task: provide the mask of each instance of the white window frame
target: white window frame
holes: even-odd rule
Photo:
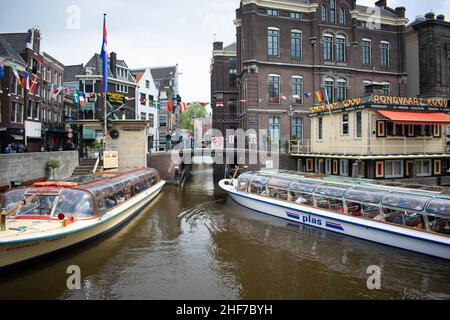
[[[336,48],[335,49],[335,61],[338,62],[343,63],[347,62],[346,49],[346,41],[347,37],[345,35],[341,34],[336,34],[334,43],[335,42],[334,44]],[[338,60],[337,57],[337,51],[338,53],[337,47],[338,43],[336,40],[338,39],[342,39],[344,40],[343,53],[343,60]]]
[[[293,80],[296,79],[300,79],[300,95],[299,93],[300,98],[300,102],[294,104],[303,104],[304,100],[303,101],[304,91],[304,80],[302,76],[297,75],[293,75],[292,77],[291,75],[291,91],[293,88]],[[292,91],[292,95],[294,94]]]
[[[355,140],[361,140],[363,135],[363,112],[361,111],[356,111],[355,114],[355,125],[354,134]],[[358,119],[357,114],[360,114],[361,116],[361,126],[360,124],[361,130],[361,135],[362,136],[358,137]]]
[[[332,173],[332,167],[333,163],[331,158],[327,158],[326,160],[325,158],[325,171],[326,175],[331,175]]]
[[[419,177],[427,177],[432,176],[433,168],[431,159],[419,159],[421,160],[416,160],[416,165],[414,169],[415,171],[416,169],[416,176]],[[428,169],[429,167],[429,171],[424,173],[424,162],[428,162],[429,164]],[[421,173],[417,172],[417,164],[420,163],[420,172]]]
[[[348,113],[342,113],[341,116],[341,136],[349,136],[350,132],[350,114]],[[345,135],[344,132],[344,124],[346,123],[348,127],[347,129],[347,133]],[[347,120],[345,123],[344,120],[344,116],[347,116]]]
[[[390,42],[386,41],[381,41],[380,44],[380,65],[383,67],[390,67],[390,57],[391,47]],[[385,65],[381,64],[382,60],[381,61],[382,53],[382,45],[384,44],[388,46],[387,59],[387,65]]]
[[[403,178],[404,176],[404,164],[403,160],[386,160],[385,163],[384,168],[385,166],[385,177],[388,178]],[[395,172],[395,163],[401,163],[401,172],[397,174]],[[388,173],[387,170],[387,164],[388,162],[392,163],[392,172]]]
[[[349,175],[349,160],[347,159],[340,159],[339,164],[339,170],[340,176],[343,176],[348,177]]]
[[[291,57],[295,59],[302,59],[303,57],[303,32],[301,30],[295,29],[291,29]],[[299,55],[298,57],[294,57],[292,53],[292,34],[299,34],[300,36],[300,50]]]
[[[361,45],[361,60],[362,64],[366,66],[368,65],[372,65],[372,40],[370,39],[364,38],[363,37],[362,42],[368,42],[370,43],[369,50],[369,62],[368,64],[364,63],[364,58],[363,60],[364,54],[363,45]]]

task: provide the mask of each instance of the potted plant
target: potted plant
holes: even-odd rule
[[[47,166],[52,172],[52,176],[54,180],[55,177],[55,170],[60,168],[62,163],[61,162],[60,160],[58,160],[52,159],[48,161]]]

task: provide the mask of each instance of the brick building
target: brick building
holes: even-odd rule
[[[225,136],[226,129],[237,129],[239,125],[237,109],[237,104],[239,96],[239,92],[237,78],[237,65],[236,42],[224,48],[222,41],[213,43],[213,54],[211,66],[211,102],[213,113],[213,128],[221,130]]]
[[[1,80],[1,118],[0,137],[1,151],[3,152],[8,144],[25,144],[30,152],[36,152],[42,149],[58,149],[62,146],[65,133],[64,128],[64,110],[62,106],[62,95],[52,96],[52,88],[61,86],[65,67],[58,61],[41,50],[41,38],[39,29],[34,28],[25,33],[0,34],[0,56],[5,67],[5,74]],[[24,71],[29,75],[28,90],[23,89]],[[17,70],[17,79],[15,70]]]
[[[385,95],[407,96],[407,76],[405,68],[405,27],[408,21],[405,17],[405,8],[401,7],[393,9],[387,6],[386,0],[377,1],[374,8],[358,5],[355,0],[242,0],[236,13],[238,72],[240,80],[238,111],[240,115],[240,127],[246,129],[251,128],[268,129],[268,140],[274,146],[285,145],[285,141],[293,138],[298,140],[309,139],[310,122],[306,115],[308,107],[317,103],[313,94],[307,98],[305,94],[320,90],[328,95],[330,103],[364,95],[364,86],[371,83],[383,83]]]

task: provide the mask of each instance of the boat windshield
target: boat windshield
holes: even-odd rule
[[[345,198],[348,200],[357,201],[366,203],[377,204],[379,203],[381,199],[387,192],[381,192],[377,190],[369,189],[349,189],[347,193],[345,194]]]
[[[325,195],[333,197],[342,198],[348,189],[347,188],[324,185],[320,185],[316,190],[315,193],[322,195]]]
[[[3,195],[2,200],[1,207],[6,209],[7,212],[12,211],[10,212],[16,211],[19,205],[19,203],[23,198],[24,195],[26,191],[26,189],[16,189],[9,191]]]
[[[426,210],[428,212],[433,214],[450,216],[450,200],[448,199],[442,199],[439,198],[432,200],[429,204]]]
[[[393,207],[418,211],[422,211],[425,207],[427,203],[431,198],[429,197],[417,195],[398,193],[392,193],[385,196],[382,201],[382,205]]]
[[[56,216],[62,212],[66,217],[72,217],[76,219],[82,219],[91,218],[95,216],[95,212],[91,195],[87,192],[79,190],[69,189],[65,189],[61,191],[55,210],[54,215]]]

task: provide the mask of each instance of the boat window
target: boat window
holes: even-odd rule
[[[3,195],[2,200],[1,207],[6,209],[7,212],[11,210],[15,211],[14,208],[19,206],[18,205],[21,200],[22,200],[24,195],[26,191],[26,189],[16,189],[9,191]]]
[[[343,202],[342,200],[332,199],[330,199],[330,210],[340,213],[345,213],[344,209]]]
[[[290,189],[294,191],[298,191],[310,193],[313,193],[316,188],[320,185],[319,183],[307,182],[294,182],[290,185]]]
[[[50,216],[55,205],[58,197],[57,195],[29,195],[25,194],[24,198],[28,200],[28,203],[21,205],[17,212],[16,211],[16,216]]]
[[[258,176],[253,176],[251,180],[251,183],[255,184],[259,184],[266,185],[269,179],[268,177]]]
[[[375,204],[379,203],[381,199],[386,193],[387,192],[376,191],[378,190],[364,189],[349,189],[345,195],[345,199]]]
[[[418,211],[424,210],[426,203],[432,198],[424,196],[407,194],[396,193],[386,194],[381,203],[386,206],[401,208],[406,209]]]
[[[277,178],[273,178],[268,181],[268,185],[272,187],[277,187],[285,189],[288,189],[290,184],[292,183],[292,180],[279,179]]]
[[[271,198],[284,200],[288,200],[288,192],[286,189],[273,187],[268,187],[269,193]]]
[[[93,205],[93,201],[90,194],[84,191],[71,189],[64,189],[61,193],[54,214],[55,216],[60,213],[64,213],[68,217],[73,217],[77,219],[92,218],[95,214]]]
[[[324,185],[318,186],[315,192],[316,194],[325,195],[333,197],[342,198],[348,189],[346,188],[337,187]]]
[[[450,220],[448,219],[443,219],[439,217],[435,217],[429,216],[428,219],[428,230],[431,231],[444,234],[450,235]]]
[[[330,199],[325,197],[316,197],[316,201],[318,209],[319,208],[321,208],[329,210],[330,208]]]
[[[246,191],[247,189],[249,178],[250,180],[251,175],[247,174],[243,174],[238,177],[238,190],[241,191]]]
[[[313,206],[313,195],[309,194],[302,193],[293,191],[291,191],[291,201],[296,203],[297,204],[305,205],[309,206]]]
[[[399,225],[417,228],[421,228],[423,224],[421,217],[421,215],[415,212],[408,211],[395,209],[384,209],[384,213],[381,213],[374,218],[374,220],[383,222],[387,222]]]
[[[427,208],[427,212],[434,214],[449,215],[450,215],[450,200],[448,199],[441,199],[437,198],[437,199],[432,200],[429,204]]]

